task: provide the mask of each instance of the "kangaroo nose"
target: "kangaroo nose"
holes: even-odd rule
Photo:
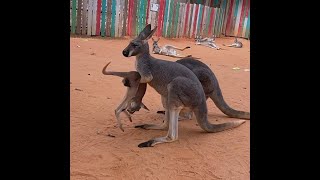
[[[128,51],[124,50],[122,51],[124,52],[122,52],[125,57],[128,57]]]

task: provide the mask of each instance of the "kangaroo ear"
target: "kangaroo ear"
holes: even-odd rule
[[[155,27],[151,32],[151,24],[148,24],[140,33],[138,37],[137,38],[141,40],[147,40],[151,38],[155,31],[157,27]]]
[[[149,34],[144,40],[147,40],[151,38],[156,31],[157,29],[157,25]]]
[[[141,39],[142,40],[146,39],[147,36],[148,38],[149,33],[150,35],[151,29],[151,24],[148,24],[140,33],[137,38]]]

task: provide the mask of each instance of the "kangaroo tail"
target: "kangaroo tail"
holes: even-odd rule
[[[237,127],[246,122],[245,120],[238,120],[224,123],[218,124],[212,124],[208,121],[207,112],[207,108],[205,102],[199,106],[194,109],[194,113],[196,117],[198,123],[201,128],[206,131],[212,133],[218,132],[230,129]]]
[[[175,48],[181,51],[185,51],[183,50],[188,49],[192,47],[188,46],[184,48]]]
[[[211,93],[209,97],[210,97],[218,108],[225,114],[230,117],[235,118],[245,119],[250,120],[250,114],[249,112],[239,111],[232,108],[226,103],[223,97],[221,90],[219,86],[216,87],[218,87],[215,91]]]
[[[193,55],[188,55],[186,56],[185,57],[185,58],[188,57],[195,59],[200,59],[202,58],[191,56]]]

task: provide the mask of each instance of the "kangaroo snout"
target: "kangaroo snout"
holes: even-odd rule
[[[129,53],[129,51],[125,50],[123,50],[122,54],[126,57],[128,57]]]

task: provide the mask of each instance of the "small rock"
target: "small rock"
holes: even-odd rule
[[[90,75],[89,73],[88,75]]]
[[[75,90],[82,91],[83,91],[83,90],[76,88],[75,89]]]
[[[97,53],[92,52],[94,53],[89,54],[91,55],[95,55]]]
[[[78,48],[80,48],[80,45],[77,45]]]

